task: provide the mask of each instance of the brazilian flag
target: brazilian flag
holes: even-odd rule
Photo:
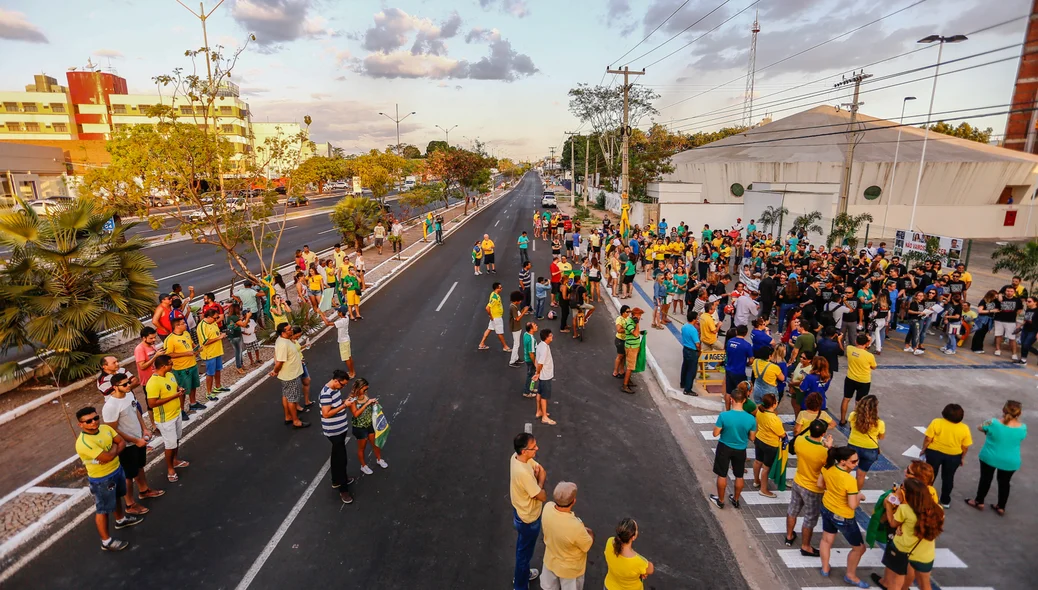
[[[380,405],[377,403],[373,405],[372,421],[375,431],[375,444],[380,448],[384,448],[385,444],[387,440],[390,428],[388,422]]]
[[[786,474],[789,452],[788,446],[790,442],[788,437],[783,437],[780,447],[775,459],[770,467],[769,475],[768,479],[774,483],[774,488],[779,491],[784,491],[787,489],[786,478]]]

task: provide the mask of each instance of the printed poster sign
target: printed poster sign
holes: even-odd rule
[[[903,257],[912,252],[925,253],[928,238],[936,237],[939,242],[937,253],[943,266],[955,266],[963,257],[964,239],[944,236],[935,236],[916,231],[904,230],[897,230],[893,251],[894,255]]]

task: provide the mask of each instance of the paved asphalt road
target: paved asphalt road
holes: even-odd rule
[[[375,475],[362,477],[351,441],[349,473],[359,479],[352,487],[356,503],[344,506],[325,475],[252,580],[250,588],[509,588],[516,541],[508,495],[508,466],[512,438],[532,422],[551,489],[560,480],[576,481],[580,487],[576,511],[597,536],[589,557],[587,588],[600,588],[605,574],[603,547],[621,517],[634,516],[642,528],[637,548],[657,565],[646,588],[746,588],[726,542],[680,450],[647,392],[625,396],[608,372],[613,358],[612,319],[604,313],[591,318],[585,342],[559,337],[553,346],[557,369],[552,413],[560,425],[551,428],[533,420],[534,405],[519,394],[523,370],[511,368],[496,342],[488,352],[475,349],[488,320],[483,309],[493,281],[502,280],[512,289],[519,268],[513,240],[528,225],[541,184],[530,174],[510,197],[500,200],[377,294],[351,332],[358,375],[367,378],[387,412],[392,431],[384,455],[390,467],[383,471],[369,458]],[[165,483],[162,469],[150,471],[149,480],[168,491],[141,525],[118,533],[133,544],[130,552],[102,554],[92,520],[85,521],[10,579],[7,588],[67,588],[88,581],[98,588],[237,588],[327,461],[329,446],[319,430],[317,411],[308,414],[315,427],[297,432],[282,425],[278,384],[269,380],[187,443],[181,452],[192,461],[177,484]],[[497,241],[500,275],[473,277],[469,259],[470,245],[486,231]],[[314,379],[313,398],[339,362],[334,338],[327,337],[305,354]],[[533,255],[536,270],[546,272],[549,259],[542,241]],[[544,544],[539,541],[533,565],[540,568]],[[458,281],[440,311],[435,309]]]

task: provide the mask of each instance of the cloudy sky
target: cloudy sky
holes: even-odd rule
[[[818,105],[850,102],[845,90],[832,89],[844,73],[863,67],[875,77],[862,87],[863,113],[886,118],[899,117],[903,96],[920,97],[908,106],[907,121],[925,121],[932,69],[922,69],[936,62],[937,48],[923,48],[915,42],[928,34],[970,34],[970,41],[945,47],[943,65],[934,110],[1004,132],[1006,105],[1010,99],[1030,2],[1026,0],[584,0],[569,2],[540,0],[226,0],[207,21],[210,43],[236,49],[251,32],[258,38],[244,51],[233,74],[258,121],[301,121],[305,114],[313,118],[312,137],[355,152],[394,143],[395,126],[378,112],[417,112],[401,125],[402,141],[422,146],[444,136],[436,127],[459,126],[451,134],[452,143],[481,139],[499,155],[530,159],[544,155],[581,124],[569,114],[567,91],[578,83],[618,84],[603,72],[608,65],[648,69],[635,80],[659,93],[657,120],[684,131],[706,130],[741,123],[751,25],[759,9],[755,119],[766,112],[778,118]],[[202,46],[200,23],[174,0],[94,0],[90,2],[4,0],[0,18],[0,90],[19,90],[41,71],[63,80],[65,70],[92,60],[126,78],[131,92],[154,92],[151,77],[190,65],[183,51]],[[204,1],[209,10],[217,0]]]

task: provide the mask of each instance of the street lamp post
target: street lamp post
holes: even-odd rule
[[[936,63],[926,124],[924,128],[924,137],[922,147],[918,174],[909,227],[910,231],[915,229],[915,217],[925,162],[925,158],[927,143],[930,128],[937,81],[944,43],[956,43],[968,40],[965,35],[942,36],[938,35],[931,35],[918,41],[918,43],[926,43],[939,42],[938,58]]]
[[[399,105],[395,104],[395,117],[391,117],[387,114],[383,112],[379,112],[379,115],[385,116],[396,124],[396,150],[398,155],[400,155],[400,131],[399,126],[401,122],[410,116],[416,114],[416,112],[409,113],[402,118],[399,115]]]
[[[449,148],[450,147],[449,140],[449,132],[458,127],[458,125],[455,125],[447,129],[438,125],[434,126],[443,131],[444,131],[446,139],[447,147]]]
[[[908,96],[903,99],[903,104],[901,114],[899,121],[899,128],[891,176],[890,187],[890,194],[887,196],[882,228],[883,234],[881,235],[886,235],[888,215],[891,201],[893,196],[898,158],[900,141],[903,128],[903,123],[905,108],[908,101],[917,99],[913,96]]]

